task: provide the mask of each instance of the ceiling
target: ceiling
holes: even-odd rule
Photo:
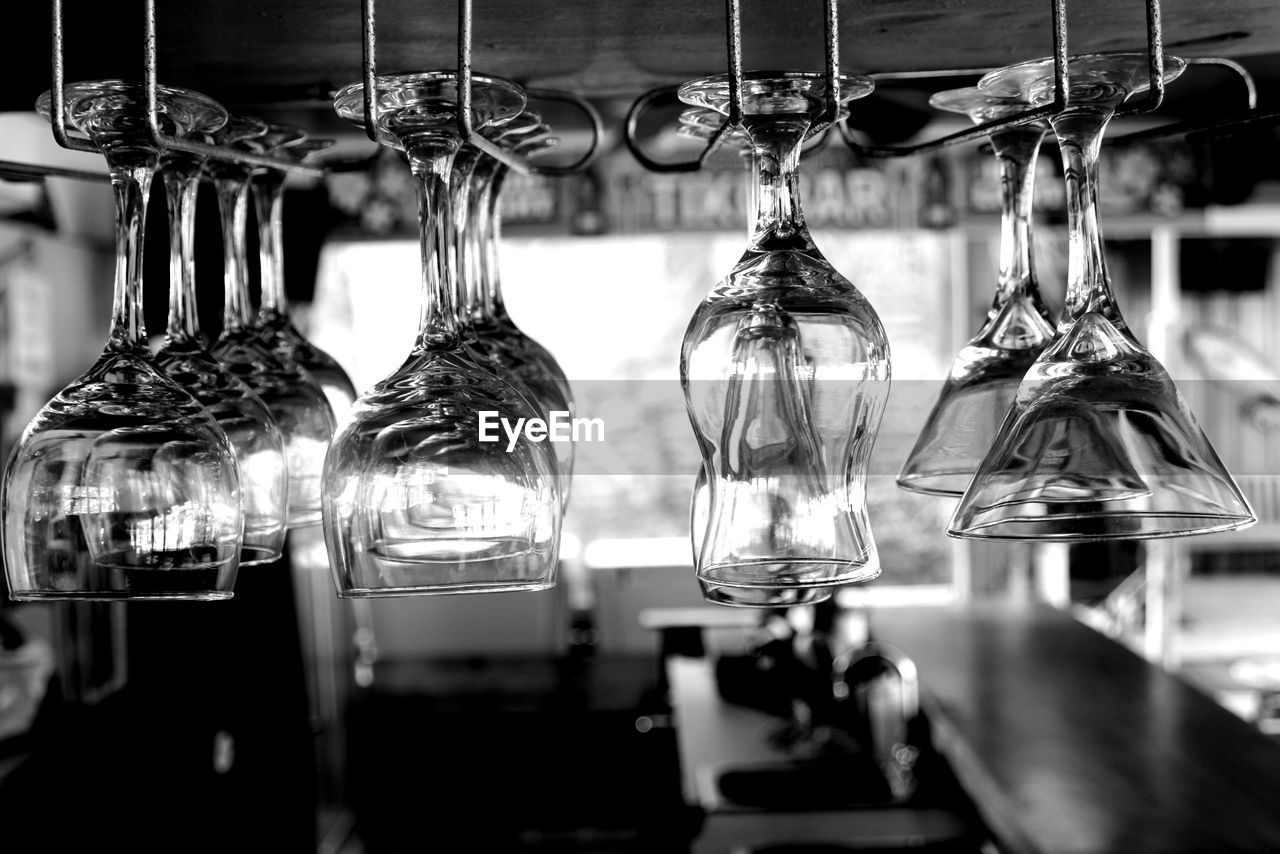
[[[474,65],[477,70],[622,103],[652,87],[725,69],[724,3],[711,0],[474,0]],[[331,91],[360,77],[360,0],[167,0],[157,4],[161,81],[203,91],[232,106],[271,109],[314,107],[327,123]],[[1051,48],[1049,0],[848,0],[840,3],[842,68],[866,72],[997,66],[1047,54]],[[1264,105],[1280,106],[1280,4],[1274,0],[1164,0],[1165,49],[1188,56],[1218,55],[1239,58],[1258,75]],[[66,0],[67,79],[141,75],[141,3]],[[378,69],[386,71],[446,67],[456,64],[456,0],[382,0],[378,7]],[[746,0],[743,4],[744,63],[748,67],[822,67],[822,5],[816,0]],[[0,64],[6,80],[0,108],[26,110],[49,84],[48,4],[11,3],[6,11],[7,42]],[[1071,52],[1141,48],[1145,43],[1145,9],[1142,0],[1069,0]],[[1222,71],[1198,70],[1175,88],[1191,93],[1235,85]],[[1173,100],[1185,112],[1215,99],[1199,95]],[[925,83],[923,89],[962,85],[966,80]],[[910,90],[914,85],[894,84],[885,90]]]

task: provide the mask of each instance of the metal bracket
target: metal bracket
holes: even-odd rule
[[[641,149],[636,138],[639,118],[655,100],[677,87],[666,86],[650,90],[636,100],[628,111],[624,127],[624,143],[639,163],[647,170],[659,173],[686,173],[700,170],[720,146],[731,129],[741,127],[744,104],[742,92],[743,84],[741,0],[726,0],[726,47],[728,66],[729,112],[727,117],[710,139],[696,160],[672,163],[662,163],[649,158]],[[836,123],[839,116],[839,63],[838,0],[824,0],[824,68],[825,86],[823,112],[813,122],[815,128],[824,128]]]
[[[909,145],[863,145],[856,140],[844,122],[838,123],[839,131],[846,144],[859,155],[875,158],[911,156],[982,139],[998,131],[1051,117],[1067,108],[1069,97],[1067,0],[1050,0],[1053,39],[1054,97],[1048,104],[935,139]],[[695,161],[667,164],[655,162],[641,151],[635,139],[639,116],[667,89],[651,90],[634,102],[627,116],[624,139],[632,153],[644,168],[658,172],[686,172],[699,170],[722,141],[724,128],[740,125],[742,108],[741,18],[739,0],[727,0],[730,112],[725,124]],[[1165,92],[1162,15],[1161,0],[1145,0],[1149,69],[1149,92],[1142,102],[1125,107],[1120,114],[1127,115],[1150,112],[1162,105]],[[838,20],[835,0],[825,0],[827,102],[821,119],[828,120],[838,115],[837,89],[839,61]],[[868,75],[878,81],[907,80],[979,75],[992,70],[975,68],[934,71],[885,72]],[[1242,74],[1252,94],[1252,84],[1243,68],[1228,60],[1209,59],[1199,62],[1230,67]]]
[[[472,146],[516,172],[525,175],[561,176],[583,171],[596,157],[604,135],[603,122],[595,108],[583,98],[561,90],[525,90],[530,98],[568,103],[578,108],[587,116],[592,132],[592,141],[584,157],[566,167],[534,166],[524,157],[514,154],[491,142],[472,127],[472,0],[458,0],[458,28],[456,85],[458,105],[456,118],[459,134],[464,143]],[[376,0],[361,0],[363,36],[362,42],[364,127],[369,139],[377,141],[378,106],[376,60]]]
[[[162,150],[178,150],[220,160],[320,177],[325,174],[323,169],[269,156],[177,138],[163,133],[159,119],[157,64],[157,45],[155,0],[144,0],[144,90],[148,130],[154,144]],[[62,0],[52,0],[51,121],[54,138],[60,146],[73,150],[100,153],[97,147],[86,140],[71,136],[66,123],[64,21]]]

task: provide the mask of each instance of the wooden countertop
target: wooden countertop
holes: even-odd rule
[[[1280,852],[1280,746],[1196,690],[1063,613],[1049,608],[936,607],[886,610],[872,613],[872,636],[902,648],[918,664],[925,712],[931,721],[936,746],[945,756],[1005,851],[1052,854],[1128,854],[1190,852]]]

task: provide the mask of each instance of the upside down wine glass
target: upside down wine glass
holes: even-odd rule
[[[457,76],[453,71],[379,76],[376,93],[378,142],[405,152],[417,182],[423,268],[422,324],[415,346],[403,366],[357,399],[352,416],[334,438],[325,465],[324,530],[338,594],[345,597],[537,590],[554,585],[562,508],[554,454],[548,446],[522,435],[508,452],[506,444],[481,439],[480,413],[512,422],[533,412],[520,390],[489,367],[477,364],[463,343],[454,302],[453,266],[448,257],[451,220],[449,184],[452,162],[461,142],[457,127]],[[475,128],[510,120],[525,108],[523,90],[509,81],[476,75],[471,79]],[[363,125],[363,83],[346,86],[334,99],[338,114],[356,125]]]
[[[999,164],[1002,195],[999,270],[995,297],[982,328],[957,354],[940,394],[898,478],[897,485],[912,492],[961,496],[991,443],[1028,368],[1056,335],[1055,325],[1041,299],[1033,261],[1032,207],[1036,159],[1047,125],[1040,121],[995,132],[989,138]],[[929,101],[936,108],[964,114],[977,124],[1025,112],[1029,108],[1023,99],[993,96],[973,86],[936,93]]]
[[[830,599],[836,588],[832,586],[798,587],[738,587],[712,583],[699,576],[697,580],[704,600],[729,607],[754,608],[775,608],[818,603]],[[745,193],[748,211],[747,222],[749,239],[755,234],[755,178],[757,166],[749,137],[738,128],[727,130],[722,146],[741,155],[747,178]],[[707,526],[710,494],[705,468],[699,468],[690,505],[690,525],[693,559],[696,566]],[[707,108],[689,106],[679,117],[678,133],[705,142],[712,138],[725,119],[720,114]]]
[[[333,412],[319,383],[303,367],[269,348],[259,335],[251,309],[245,251],[245,238],[251,171],[240,164],[208,161],[206,168],[216,187],[221,217],[224,254],[224,305],[223,330],[211,350],[223,367],[245,382],[266,405],[279,428],[286,450],[288,528],[320,523],[320,484],[324,455],[335,426]],[[235,115],[217,136],[218,143],[260,152],[264,145],[254,142],[266,133],[265,123]]]
[[[109,80],[68,84],[65,121],[100,147],[108,162],[115,198],[117,235],[114,298],[108,343],[97,362],[44,406],[23,433],[10,458],[3,487],[4,557],[12,599],[226,599],[232,596],[243,527],[239,471],[226,434],[198,400],[164,374],[152,363],[143,321],[142,264],[146,206],[159,155],[147,129],[144,92],[138,84]],[[214,131],[227,117],[212,100],[193,92],[160,86],[159,111],[163,131],[179,135]],[[37,109],[51,119],[50,92],[38,100]]]
[[[173,149],[161,157],[161,170],[166,196],[170,234],[170,296],[167,333],[154,361],[163,372],[197,398],[225,431],[241,471],[244,532],[239,565],[243,566],[273,562],[281,557],[287,531],[287,477],[284,441],[268,408],[247,385],[221,366],[209,350],[198,319],[194,256],[194,234],[196,202],[205,158]]]
[[[284,358],[301,366],[320,384],[338,423],[345,419],[356,396],[355,388],[347,373],[333,357],[313,344],[301,334],[292,321],[286,296],[284,272],[282,213],[286,172],[278,169],[262,169],[254,174],[252,185],[258,225],[261,280],[261,301],[256,323],[260,335],[269,348]],[[269,152],[277,157],[299,162],[334,145],[334,140],[303,137],[275,147]]]
[[[549,419],[552,412],[575,413],[572,389],[559,363],[545,347],[522,331],[510,317],[503,299],[498,250],[501,240],[501,197],[510,168],[492,158],[480,155],[475,161],[467,185],[463,246],[473,263],[464,267],[467,299],[464,309],[468,339],[483,349],[498,370],[519,379],[530,391],[543,419]],[[554,147],[559,141],[550,135],[550,128],[534,113],[526,111],[509,122],[480,129],[487,138],[521,156],[530,157]],[[567,506],[570,497],[575,449],[573,441],[553,443],[559,472],[562,502]]]
[[[1136,339],[1118,309],[1107,271],[1097,213],[1097,169],[1100,144],[1106,126],[1123,100],[1150,87],[1146,53],[1112,53],[1071,57],[1069,64],[1068,107],[1051,119],[1063,158],[1069,217],[1069,281],[1059,337],[1028,370],[1009,413],[955,512],[948,531],[952,536],[1010,540],[1081,541],[1184,536],[1238,528],[1256,521],[1252,511],[1163,367]],[[1021,98],[1036,106],[1052,101],[1053,62],[1048,58],[1002,69],[984,77],[979,86],[988,93]],[[1170,55],[1165,60],[1167,79],[1177,78],[1186,64]],[[1111,452],[1118,452],[1122,466],[1115,467]]]
[[[826,84],[822,74],[754,72],[743,83],[743,126],[756,156],[756,227],[744,256],[698,307],[685,333],[680,366],[688,413],[702,453],[710,494],[707,525],[697,559],[698,576],[713,584],[753,588],[798,588],[835,585],[875,578],[880,568],[865,503],[866,465],[889,390],[889,346],[878,316],[862,294],[821,256],[809,235],[799,203],[797,170],[801,145],[824,108]],[[684,84],[679,97],[687,103],[729,113],[728,79],[723,75]],[[870,93],[873,85],[868,78],[843,76],[835,100],[841,105]]]

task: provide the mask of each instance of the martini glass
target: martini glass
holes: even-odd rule
[[[442,71],[378,77],[376,99],[378,141],[405,153],[418,186],[424,292],[421,329],[412,351],[403,366],[357,399],[352,416],[335,437],[325,465],[324,526],[335,581],[340,597],[541,590],[554,585],[562,509],[554,452],[546,445],[522,434],[512,443],[484,440],[480,418],[516,420],[528,413],[530,405],[517,387],[489,367],[479,365],[465,347],[454,302],[454,264],[448,259],[451,221],[449,182],[453,160],[461,143],[457,127],[457,74]],[[514,84],[494,77],[472,77],[474,128],[511,120],[525,108],[524,92]],[[357,125],[363,125],[363,83],[341,89],[334,101],[339,115]]]
[[[1097,214],[1097,162],[1104,128],[1124,99],[1149,87],[1146,53],[1110,53],[1072,57],[1069,63],[1068,106],[1050,120],[1060,144],[1066,179],[1069,222],[1069,282],[1058,340],[1044,350],[1027,372],[1010,411],[955,512],[948,533],[954,536],[1006,540],[1080,541],[1184,536],[1239,528],[1256,521],[1253,512],[1186,405],[1166,370],[1137,340],[1121,314],[1110,285]],[[980,81],[982,90],[1039,105],[1052,101],[1053,62],[1047,58],[999,70]],[[1186,64],[1171,55],[1165,61],[1167,79],[1177,78]],[[1113,466],[1114,453],[1120,454],[1122,467]]]
[[[981,330],[958,352],[940,394],[897,480],[899,486],[913,492],[961,496],[986,452],[1028,368],[1056,335],[1055,325],[1041,299],[1033,262],[1032,209],[1035,162],[1048,124],[1035,122],[996,132],[989,137],[1000,167],[1002,194],[1000,260],[995,297]],[[936,108],[964,114],[978,124],[1026,111],[1026,101],[989,94],[975,86],[936,93],[929,101]]]
[[[811,240],[799,203],[798,165],[800,148],[824,108],[826,82],[821,74],[754,71],[743,80],[743,125],[756,157],[756,226],[744,256],[698,307],[685,334],[680,366],[688,413],[699,444],[710,493],[707,523],[696,562],[699,578],[714,585],[758,588],[831,586],[874,578],[880,569],[866,508],[865,483],[867,462],[889,390],[889,346],[878,316],[862,294],[827,262]],[[728,80],[722,75],[685,84],[680,91],[681,101],[729,114]],[[873,84],[867,78],[843,76],[835,99],[841,105],[870,93]]]
[[[319,382],[297,363],[270,349],[259,336],[251,310],[245,252],[245,237],[251,170],[239,164],[209,160],[205,166],[216,187],[221,215],[224,253],[224,306],[223,329],[211,351],[226,370],[245,382],[268,408],[282,436],[286,452],[288,528],[318,524],[320,520],[320,484],[324,456],[335,426],[334,416]],[[263,144],[256,141],[267,132],[263,122],[234,115],[216,139],[219,143],[261,153]]]
[[[151,360],[143,321],[141,277],[146,204],[160,154],[147,131],[144,91],[138,84],[108,79],[67,85],[66,123],[98,146],[108,160],[116,203],[117,249],[114,298],[108,343],[98,361],[45,405],[24,431],[10,458],[3,485],[4,557],[12,599],[228,599],[232,594],[243,530],[239,471],[225,432],[194,396],[163,374]],[[160,86],[159,112],[163,130],[176,135],[212,131],[226,118],[214,102],[194,92]],[[46,91],[36,108],[50,119],[50,96]]]
[[[195,205],[205,158],[173,149],[161,157],[161,169],[166,195],[170,232],[170,302],[166,337],[154,361],[166,375],[193,394],[225,430],[241,471],[244,533],[239,565],[244,566],[272,562],[280,558],[286,535],[287,507],[287,477],[284,441],[269,410],[248,385],[222,367],[210,351],[199,324],[194,259]]]
[[[482,350],[499,370],[518,378],[529,390],[542,418],[550,419],[551,413],[565,413],[564,417],[573,418],[575,407],[569,381],[556,359],[545,347],[522,331],[511,318],[503,300],[498,251],[501,238],[501,195],[509,168],[492,158],[480,157],[473,167],[468,186],[463,234],[470,235],[468,258],[475,260],[463,272],[469,284],[466,308],[468,341]],[[516,154],[530,158],[559,144],[537,114],[526,111],[508,123],[481,130],[487,137]],[[574,445],[571,441],[553,443],[560,475],[562,500],[568,505],[574,464]]]
[[[345,419],[356,396],[354,386],[346,372],[334,358],[307,340],[298,330],[291,319],[284,281],[282,211],[286,172],[274,169],[263,169],[254,174],[252,185],[259,232],[261,283],[261,303],[256,325],[263,340],[269,348],[287,360],[299,365],[319,382],[338,422]],[[299,162],[333,146],[335,140],[285,136],[286,142],[270,150],[274,156]],[[282,126],[272,126],[282,137],[289,129]]]

